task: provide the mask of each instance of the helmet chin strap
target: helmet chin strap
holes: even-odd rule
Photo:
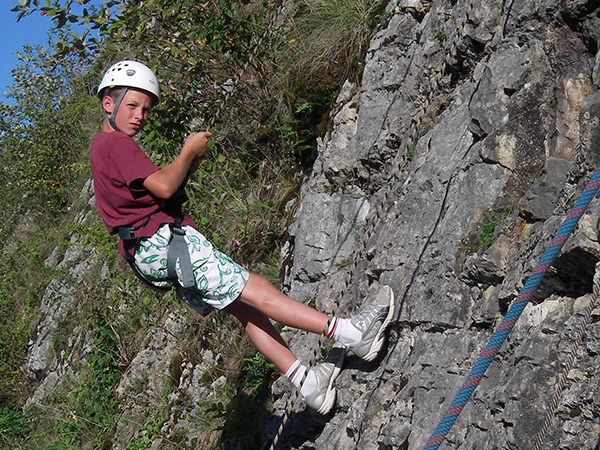
[[[110,116],[105,111],[105,118],[109,123],[113,129],[119,131],[119,129],[116,124],[115,118],[117,113],[117,111],[123,98],[129,89],[127,87],[123,87],[120,92],[115,102],[115,105],[112,112]]]

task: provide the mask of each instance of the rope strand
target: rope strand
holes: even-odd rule
[[[600,186],[600,167],[595,171],[586,187],[569,212],[553,239],[544,253],[520,292],[511,305],[507,313],[476,362],[453,401],[427,442],[423,450],[431,450],[438,449],[471,395],[478,385],[487,369],[531,298],[534,290],[538,288],[543,278],[570,234],[588,206]]]
[[[592,299],[587,308],[583,318],[579,326],[574,343],[562,373],[560,377],[548,412],[535,444],[534,450],[540,450],[545,438],[546,433],[553,418],[557,410],[569,374],[576,359],[576,354],[586,332],[587,328],[591,322],[592,314],[593,310],[599,306],[598,298],[600,294],[600,263],[596,265],[596,270],[594,278],[593,292]]]

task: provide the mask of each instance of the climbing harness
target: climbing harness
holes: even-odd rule
[[[144,284],[149,287],[162,293],[168,292],[175,287],[176,296],[193,307],[195,311],[206,317],[213,309],[208,303],[196,299],[191,288],[195,288],[196,284],[195,277],[189,251],[185,239],[186,232],[182,227],[181,217],[176,217],[173,223],[169,224],[171,234],[171,238],[168,244],[167,255],[167,278],[159,278],[143,273],[137,265],[133,256],[127,250],[125,253],[127,261],[136,277]],[[129,236],[129,239],[135,239],[135,228],[129,227],[120,227],[119,232],[122,238]],[[177,273],[177,261],[181,272],[181,279]]]
[[[195,282],[190,257],[184,237],[186,232],[182,227],[181,220],[178,216],[170,226],[172,236],[168,246],[167,271],[167,279],[157,278],[142,273],[138,268],[134,261],[132,256],[127,252],[127,260],[132,267],[135,274],[144,282],[151,287],[162,291],[169,290],[172,286],[164,288],[157,287],[153,282],[164,281],[168,281],[173,285],[179,285],[183,288],[189,288],[195,286]],[[137,227],[119,227],[119,234],[122,240],[136,240],[135,231],[142,226]],[[176,265],[179,260],[183,278],[179,281],[176,270]],[[148,219],[144,220],[147,224]]]
[[[459,40],[463,35],[466,24],[470,21],[471,15],[474,8],[474,0],[468,0],[465,15],[456,31],[455,36],[446,55],[441,67],[434,78],[429,94],[421,108],[412,122],[407,134],[409,134],[404,146],[400,147],[396,161],[395,167],[389,180],[385,191],[377,205],[375,213],[367,224],[365,233],[345,280],[344,285],[337,296],[328,322],[312,352],[309,363],[306,367],[299,385],[290,398],[280,424],[269,449],[274,450],[282,433],[294,406],[300,395],[300,391],[310,370],[313,366],[326,338],[326,334],[331,324],[332,319],[340,305],[342,298],[351,284],[355,271],[366,253],[367,247],[376,227],[380,221],[383,213],[388,205],[389,198],[397,181],[399,180],[402,167],[407,159],[409,150],[414,146],[418,138],[419,127],[438,89],[440,83],[452,58],[456,53]]]
[[[158,278],[142,273],[136,264],[132,255],[126,250],[126,259],[130,265],[135,275],[148,286],[159,291],[169,291],[174,285],[179,289],[187,289],[195,286],[195,279],[189,253],[185,239],[185,231],[182,225],[182,217],[181,208],[187,199],[185,188],[186,182],[184,182],[173,195],[159,210],[175,211],[173,223],[169,224],[171,231],[171,238],[168,245],[167,270],[167,279]],[[147,216],[138,226],[126,226],[118,227],[118,233],[121,239],[125,241],[135,240],[137,237],[135,232],[148,223],[151,216]],[[170,285],[163,288],[157,286],[154,282],[162,282],[167,280]],[[182,276],[180,281],[176,270],[177,262],[179,262]]]
[[[544,440],[547,430],[556,411],[570,371],[576,359],[576,354],[588,327],[591,322],[592,314],[593,310],[600,305],[599,299],[600,293],[600,263],[596,265],[593,289],[592,299],[587,308],[583,318],[580,324],[576,335],[574,344],[568,357],[566,364],[560,377],[551,403],[543,425],[538,435],[534,450],[540,450]]]
[[[586,187],[571,209],[551,242],[518,295],[512,303],[507,313],[476,362],[453,401],[427,442],[423,450],[433,450],[439,447],[481,379],[529,301],[564,244],[588,206],[600,186],[600,166],[593,174]]]

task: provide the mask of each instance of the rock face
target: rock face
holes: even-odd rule
[[[322,140],[312,176],[302,189],[302,205],[292,229],[293,265],[287,268],[285,284],[294,298],[315,300],[319,308],[330,311],[341,289],[340,315],[349,314],[368,302],[382,283],[392,286],[398,303],[397,320],[390,333],[388,352],[369,366],[351,356],[337,381],[339,409],[317,434],[301,422],[310,420],[300,413],[293,415],[289,439],[307,429],[312,440],[299,448],[422,449],[494,331],[598,163],[600,150],[599,35],[597,2],[504,2],[483,1],[475,3],[436,91],[430,96],[451,41],[465,16],[468,2],[431,2],[399,0],[388,3],[389,21],[376,34],[369,49],[361,86],[346,85],[339,98],[332,130]],[[482,449],[532,448],[544,420],[585,310],[591,300],[592,280],[600,253],[598,241],[598,200],[594,200],[484,377],[447,437],[447,448]],[[596,448],[599,442],[598,323],[591,324],[544,442],[547,448]],[[344,280],[373,216],[380,217],[346,289]],[[300,334],[289,337],[299,354],[314,341]],[[412,120],[418,122],[416,145],[406,145]],[[395,177],[391,175],[404,150],[409,156]],[[432,103],[423,116],[420,111],[429,96]],[[387,201],[380,213],[376,210],[383,197]],[[276,404],[282,409],[285,396]]]
[[[86,276],[98,262],[91,248],[78,245],[73,238],[69,249],[62,254],[56,249],[46,262],[47,266],[54,266],[58,269],[67,272],[64,276],[56,278],[47,286],[41,302],[40,313],[42,318],[36,326],[35,335],[28,344],[28,357],[26,368],[31,380],[40,382],[33,394],[28,398],[26,406],[37,405],[59,385],[61,380],[67,378],[72,375],[71,365],[78,355],[66,351],[56,354],[56,334],[60,332],[61,323],[72,309],[76,307],[77,300],[75,287],[78,281]],[[67,348],[81,348],[85,339],[85,330],[80,326],[76,333],[72,333],[67,339]],[[81,198],[86,202],[93,201],[93,191],[92,182],[87,182],[81,193]],[[87,218],[83,215],[78,215],[75,219],[75,223],[83,223]]]
[[[345,84],[331,116],[331,127],[319,143],[314,170],[302,189],[300,209],[292,229],[283,287],[297,300],[314,302],[320,310],[349,315],[368,303],[383,283],[393,287],[398,310],[385,351],[370,365],[349,354],[338,380],[338,409],[325,421],[315,421],[298,401],[278,442],[281,449],[310,449],[411,450],[423,447],[565,216],[600,161],[600,5],[594,0],[562,2],[480,0],[467,15],[469,1],[389,0],[386,19],[375,34],[368,51],[361,85]],[[594,199],[446,438],[443,448],[476,449],[532,449],[574,344],[584,312],[592,300],[592,282],[600,256],[599,232],[600,200]],[[179,448],[215,448],[215,435],[195,413],[197,407],[215,400],[227,379],[214,369],[223,359],[202,348],[192,361],[182,354],[179,337],[189,325],[177,310],[156,318],[145,341],[131,355],[115,389],[122,420],[102,448],[126,448],[135,438],[153,448],[169,448],[174,436]],[[544,449],[588,449],[600,447],[600,310],[595,310],[546,436]],[[74,377],[69,362],[90,345],[84,326],[73,331],[62,355],[54,352],[50,339],[76,300],[68,294],[73,290],[57,281],[47,288],[40,321],[30,344],[29,375],[40,384],[27,404],[41,404],[62,378]],[[281,378],[272,387],[277,403],[262,437],[268,449],[290,396],[290,386]],[[302,359],[308,359],[318,337],[285,329],[287,340]],[[99,278],[80,274],[89,269],[76,262],[85,250],[69,252],[50,264],[63,264],[71,280]],[[159,408],[170,411],[158,421],[151,413]],[[232,442],[223,448],[244,448]]]

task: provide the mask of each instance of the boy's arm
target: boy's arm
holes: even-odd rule
[[[183,182],[188,173],[193,166],[197,167],[197,160],[203,155],[207,148],[208,144],[208,139],[213,135],[209,132],[202,132],[198,133],[193,133],[188,136],[178,157],[171,163],[161,168],[144,179],[143,186],[159,199],[169,199],[176,191]]]

